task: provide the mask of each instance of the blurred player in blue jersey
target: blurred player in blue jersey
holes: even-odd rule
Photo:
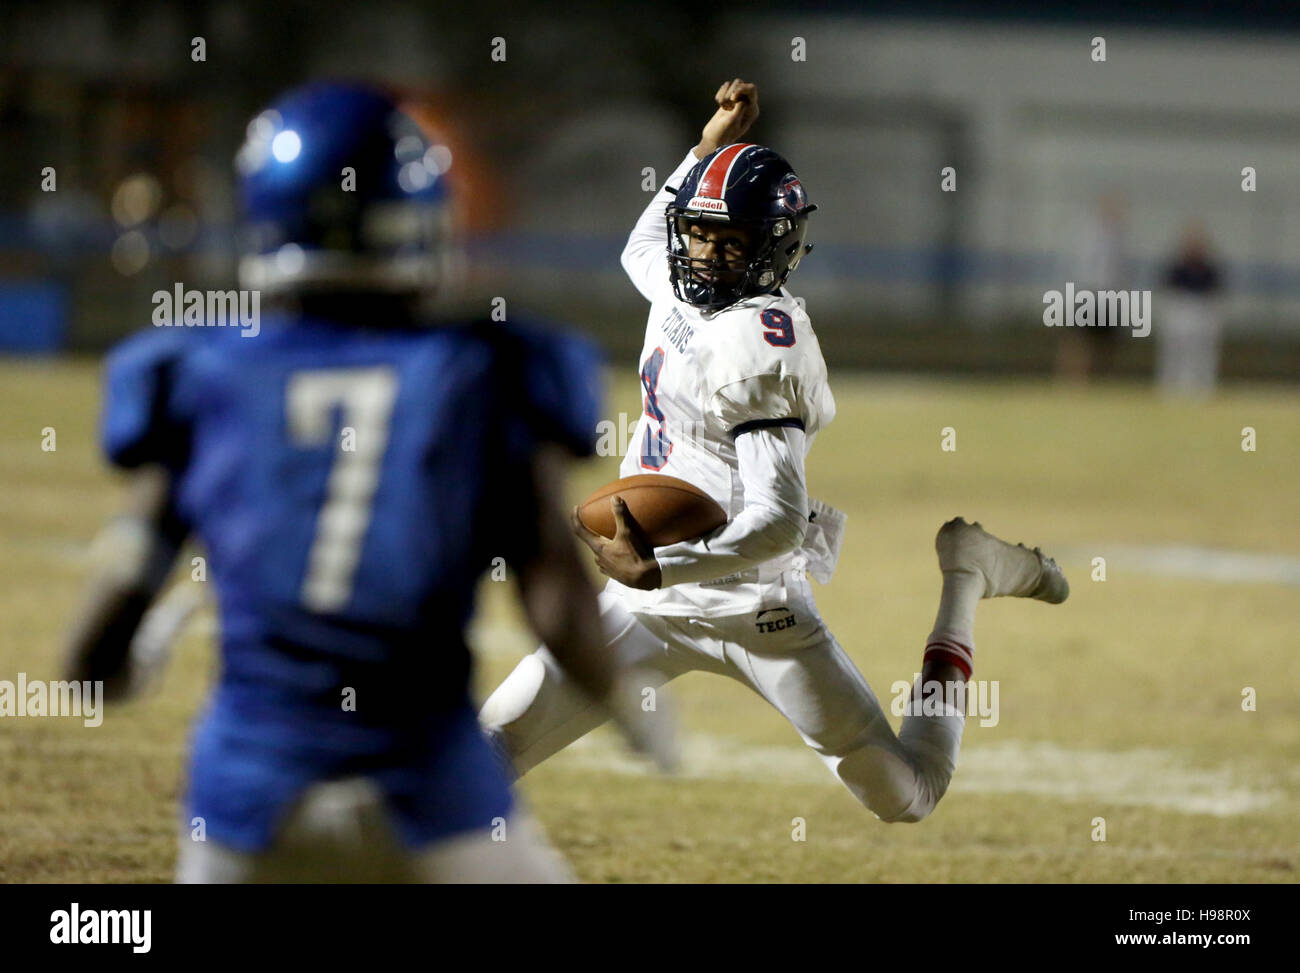
[[[74,627],[69,677],[104,681],[109,696],[131,692],[133,637],[188,535],[201,540],[218,602],[222,672],[194,732],[177,875],[179,881],[546,881],[567,876],[514,803],[495,755],[479,730],[468,690],[471,662],[464,635],[479,575],[499,556],[511,566],[529,623],[588,695],[603,704],[615,697],[595,600],[568,528],[562,478],[567,457],[592,452],[597,416],[597,358],[588,343],[519,326],[437,318],[426,305],[451,282],[446,152],[397,96],[361,85],[317,84],[292,92],[254,119],[239,155],[245,241],[239,283],[269,306],[257,329],[156,327],[125,342],[108,358],[101,444],[112,463],[134,471],[131,512],[109,527],[113,564],[96,578],[88,606]],[[653,749],[633,714],[615,717],[641,749]]]

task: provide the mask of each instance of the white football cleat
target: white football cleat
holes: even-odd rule
[[[942,571],[970,571],[979,573],[985,580],[984,598],[1006,596],[1031,598],[1054,604],[1064,603],[1069,593],[1068,581],[1054,560],[1043,554],[1039,548],[1028,549],[1022,544],[1012,545],[985,531],[978,522],[971,524],[958,517],[942,525],[936,537],[936,549]]]

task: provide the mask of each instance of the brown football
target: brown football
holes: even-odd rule
[[[588,528],[610,539],[616,531],[610,498],[617,495],[623,499],[630,513],[652,546],[658,547],[696,538],[728,522],[726,513],[709,495],[686,481],[673,477],[654,474],[630,476],[610,483],[593,493],[580,507],[580,518]]]

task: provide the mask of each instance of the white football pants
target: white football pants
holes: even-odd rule
[[[891,822],[918,821],[930,813],[944,793],[953,774],[965,715],[949,705],[941,715],[905,714],[901,734],[896,736],[870,687],[820,618],[807,580],[788,577],[786,606],[738,616],[701,619],[628,613],[616,593],[602,591],[599,602],[606,639],[622,668],[638,670],[638,686],[659,686],[688,671],[706,671],[730,677],[749,687],[779,710],[856,798],[882,820]],[[602,716],[570,683],[550,652],[544,646],[523,660],[483,705],[479,719],[488,735],[510,756],[520,776],[602,723]]]

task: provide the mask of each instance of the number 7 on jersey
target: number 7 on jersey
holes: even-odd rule
[[[320,446],[339,436],[326,488],[326,498],[319,513],[301,592],[302,603],[315,612],[338,612],[348,603],[365,533],[369,525],[398,384],[394,370],[387,367],[368,368],[305,371],[294,374],[286,387],[286,410],[291,441],[304,446]],[[341,405],[343,430],[335,431],[333,417]],[[351,429],[350,444],[342,441],[342,432]]]

